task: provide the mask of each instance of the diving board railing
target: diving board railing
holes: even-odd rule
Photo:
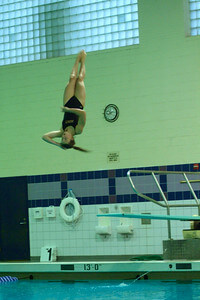
[[[188,175],[199,175],[199,179],[200,177],[200,172],[187,172],[165,171],[145,170],[130,170],[127,172],[127,176],[130,182],[132,188],[135,193],[140,197],[144,199],[152,202],[162,207],[166,208],[167,212],[167,215],[170,216],[170,208],[181,207],[197,207],[198,209],[198,214],[200,217],[200,202],[191,184],[193,182],[200,182],[200,178],[199,180],[192,180],[190,181],[187,176]],[[182,203],[178,204],[169,204],[168,200],[165,195],[157,178],[156,175],[167,175],[170,174],[181,174],[185,180],[180,182],[181,183],[187,183],[189,189],[196,203],[192,204],[186,204]],[[164,202],[158,201],[142,193],[136,188],[134,183],[133,182],[133,176],[131,177],[132,174],[137,174],[135,173],[146,174],[151,174],[161,196]],[[168,228],[168,238],[171,239],[171,224],[170,220],[167,220]]]

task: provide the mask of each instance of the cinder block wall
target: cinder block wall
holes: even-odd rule
[[[133,166],[137,167],[181,163],[188,163],[198,161],[200,148],[199,135],[199,129],[200,89],[199,85],[200,69],[200,60],[199,55],[200,37],[186,37],[184,4],[183,0],[167,1],[148,0],[139,2],[140,44],[135,46],[88,53],[86,82],[87,94],[86,106],[87,116],[87,124],[82,135],[77,136],[77,145],[90,149],[92,153],[86,154],[71,150],[65,151],[44,143],[41,139],[42,134],[48,131],[59,129],[61,125],[62,115],[60,109],[64,87],[67,81],[75,56],[71,56],[7,66],[0,68],[0,76],[1,116],[0,120],[1,132],[1,152],[0,161],[1,167],[0,176],[9,176],[43,174],[122,168]],[[110,124],[103,119],[103,108],[109,103],[115,103],[120,108],[120,117],[115,123]],[[114,163],[108,163],[106,155],[111,152],[119,152],[119,161]]]

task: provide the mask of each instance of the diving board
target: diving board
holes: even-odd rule
[[[171,220],[188,221],[200,221],[200,216],[181,216],[173,215],[175,216],[167,215],[157,215],[151,214],[153,215],[147,214],[119,214],[111,213],[109,214],[98,214],[97,217],[110,217],[127,218],[131,218],[148,219],[166,220]]]

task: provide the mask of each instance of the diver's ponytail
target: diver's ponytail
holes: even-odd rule
[[[82,147],[73,146],[72,148],[79,151],[84,152],[89,152],[91,151],[81,148]]]

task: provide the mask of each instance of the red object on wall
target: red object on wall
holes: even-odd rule
[[[197,163],[193,164],[193,170],[199,170],[199,165],[200,164]]]

